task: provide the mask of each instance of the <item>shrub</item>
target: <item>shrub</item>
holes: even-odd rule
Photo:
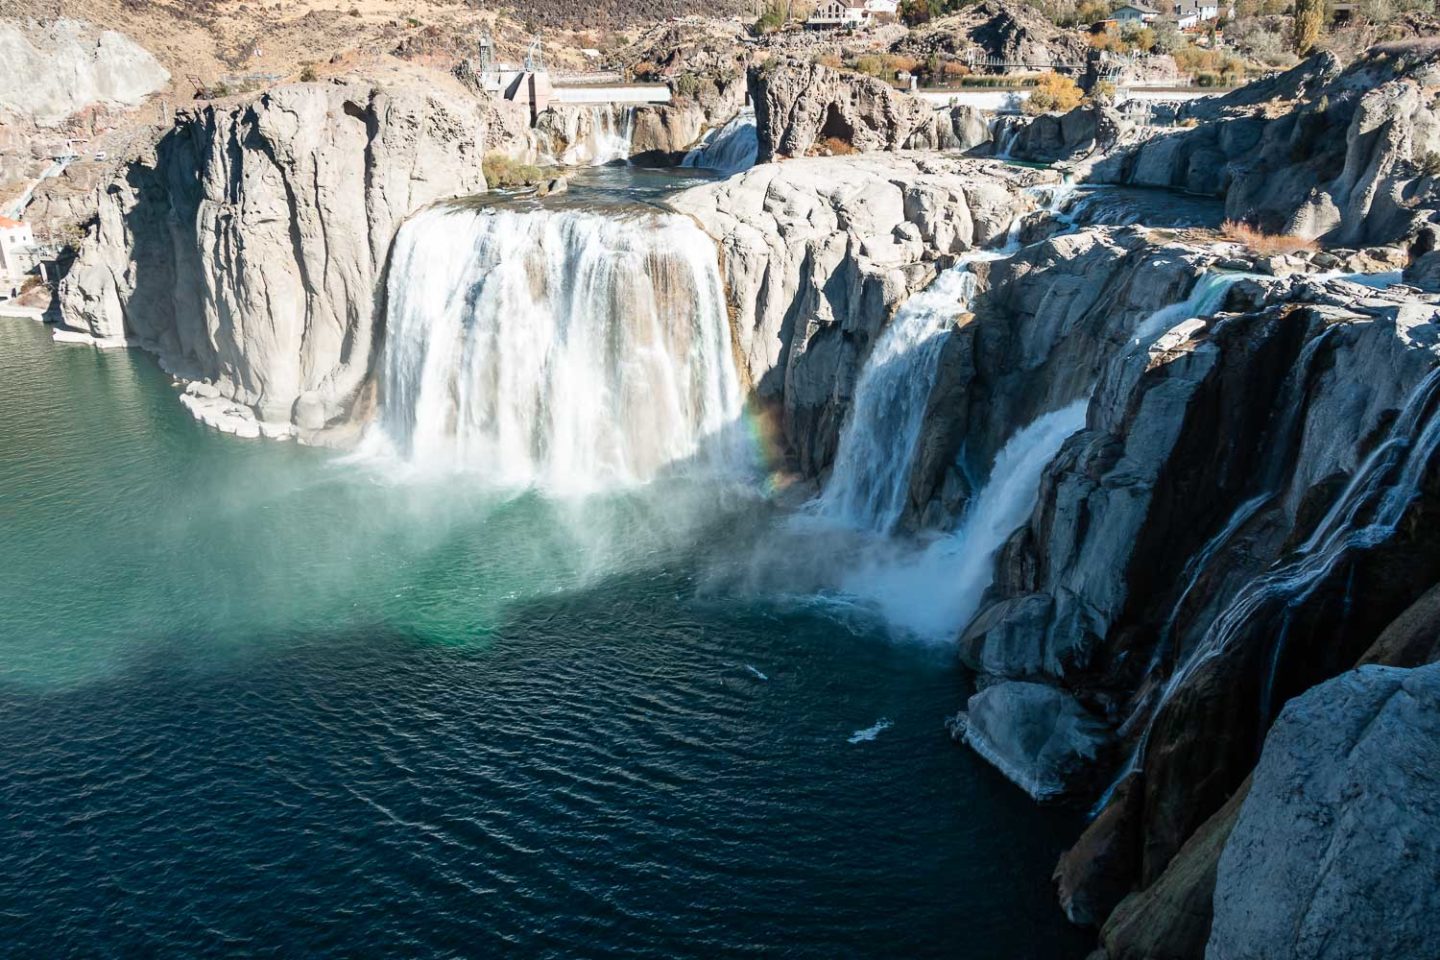
[[[1026,115],[1035,115],[1052,112],[1066,112],[1081,104],[1084,95],[1074,80],[1053,72],[1047,72],[1040,75],[1029,97],[1021,108]]]
[[[1268,234],[1253,226],[1240,221],[1226,220],[1221,226],[1221,234],[1226,239],[1243,245],[1256,254],[1263,255],[1291,254],[1304,250],[1317,250],[1319,245],[1316,241],[1293,235]]]
[[[482,168],[487,184],[491,188],[510,188],[536,185],[545,179],[545,173],[537,166],[519,162],[499,151],[486,154],[482,162]]]
[[[299,80],[306,83],[315,82],[318,78],[313,64],[307,64],[303,65],[299,75]]]
[[[816,152],[825,153],[835,156],[845,156],[855,154],[859,152],[852,144],[837,137],[824,138],[817,146]]]
[[[672,85],[675,95],[681,98],[693,100],[698,95],[701,86],[699,78],[693,74],[681,74],[675,77]]]

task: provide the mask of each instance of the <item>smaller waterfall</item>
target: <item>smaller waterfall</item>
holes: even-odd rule
[[[381,364],[382,409],[366,445],[423,470],[465,468],[502,487],[537,487],[568,494],[644,483],[680,463],[697,463],[709,474],[743,471],[748,459],[739,424],[743,401],[730,347],[728,322],[713,244],[688,217],[651,213],[604,214],[578,210],[466,210],[438,207],[415,216],[398,233],[390,270],[386,342]]]
[[[1206,663],[1226,654],[1258,613],[1275,602],[1284,603],[1278,647],[1288,631],[1289,611],[1306,599],[1351,551],[1372,548],[1390,538],[1418,491],[1422,476],[1440,448],[1440,414],[1434,409],[1440,390],[1440,367],[1416,384],[1385,439],[1362,462],[1310,536],[1296,550],[1244,584],[1208,628],[1195,647],[1168,678],[1128,763],[1094,809],[1097,813],[1107,803],[1120,779],[1140,769],[1153,727],[1176,691]],[[1273,702],[1273,686],[1281,650],[1272,651],[1270,670],[1260,697],[1266,708]],[[1245,517],[1231,520],[1222,535],[1244,523]],[[1242,506],[1237,514],[1250,510],[1253,501]]]
[[[552,107],[543,113],[537,125],[538,149],[542,165],[599,166],[628,160],[630,156],[636,109],[632,106],[615,107],[601,104],[586,107],[563,105]]]
[[[754,110],[747,107],[721,127],[712,131],[700,145],[688,152],[682,162],[683,167],[712,169],[728,176],[750,168],[755,165],[758,155],[758,138]]]
[[[830,481],[815,507],[820,514],[856,527],[888,534],[903,514],[911,462],[923,428],[924,414],[946,338],[958,318],[967,311],[978,281],[969,265],[1002,254],[975,251],[905,302],[872,350],[856,385],[851,412],[843,427]]]
[[[987,479],[968,506],[953,532],[935,539],[917,552],[898,559],[882,554],[858,565],[840,584],[846,593],[871,599],[889,621],[925,639],[948,640],[974,616],[994,575],[996,554],[1013,532],[1023,524],[1035,507],[1042,473],[1068,437],[1085,426],[1088,397],[1046,414],[1014,433],[996,456]]]
[[[635,110],[633,106],[622,107],[618,121],[613,110],[607,107],[593,107],[591,118],[594,146],[591,164],[597,166],[612,163],[629,161],[634,130]]]

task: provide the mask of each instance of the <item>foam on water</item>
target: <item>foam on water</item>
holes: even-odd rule
[[[879,734],[893,725],[889,719],[882,718],[868,727],[855,731],[846,741],[851,744],[874,741]]]

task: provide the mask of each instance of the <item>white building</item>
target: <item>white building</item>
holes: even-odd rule
[[[865,11],[872,16],[878,16],[882,15],[893,16],[898,15],[898,10],[899,0],[865,0],[864,7]]]
[[[25,277],[36,265],[37,252],[33,232],[29,224],[0,215],[0,294],[8,298],[16,295]]]
[[[1123,26],[1129,24],[1148,24],[1159,18],[1159,11],[1143,3],[1137,2],[1119,7],[1112,14],[1112,18],[1119,24]]]
[[[1193,28],[1204,22],[1217,19],[1220,12],[1218,0],[1180,0],[1176,5],[1175,12],[1177,26],[1183,30]]]
[[[875,2],[888,3],[890,0],[822,0],[804,25],[810,29],[854,28],[868,25],[872,18],[872,13],[867,7],[868,3]]]

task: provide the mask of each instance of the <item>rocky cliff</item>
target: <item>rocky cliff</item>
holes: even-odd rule
[[[781,408],[784,430],[804,474],[817,475],[830,464],[860,366],[896,307],[964,251],[1000,241],[1013,221],[1037,202],[1024,188],[1054,179],[1053,175],[976,161],[904,156],[891,158],[851,157],[764,164],[731,179],[686,190],[670,201],[677,210],[692,215],[718,243],[737,347],[744,371],[760,402]]]
[[[1426,40],[1378,47],[1344,71],[1328,54],[1297,67],[1288,75],[1188,109],[1194,128],[1163,133],[1117,151],[1095,164],[1087,176],[1094,181],[1168,187],[1225,197],[1227,215],[1274,233],[1293,234],[1348,246],[1395,242],[1412,236],[1440,210],[1440,121],[1435,110],[1440,93],[1440,47]]]
[[[1440,663],[1410,670],[1368,666],[1330,681],[1291,701],[1276,721],[1218,865],[1213,922],[1205,955],[1212,960],[1261,960],[1300,956],[1322,960],[1368,956],[1413,960],[1431,957],[1440,938],[1440,887],[1435,882],[1440,856]]]
[[[171,76],[149,52],[121,33],[96,28],[84,22],[62,19],[43,25],[0,21],[0,101],[0,117],[8,113],[41,125],[54,124],[92,105],[131,107],[168,85]]]
[[[311,434],[344,417],[366,382],[383,310],[381,277],[394,233],[405,216],[435,199],[482,190],[485,133],[480,104],[413,90],[386,90],[366,85],[302,84],[277,88],[248,103],[214,105],[183,115],[99,196],[100,211],[60,292],[65,324],[102,341],[128,340],[156,353],[167,368],[192,382],[186,401],[198,414],[223,428],[249,435]]]

